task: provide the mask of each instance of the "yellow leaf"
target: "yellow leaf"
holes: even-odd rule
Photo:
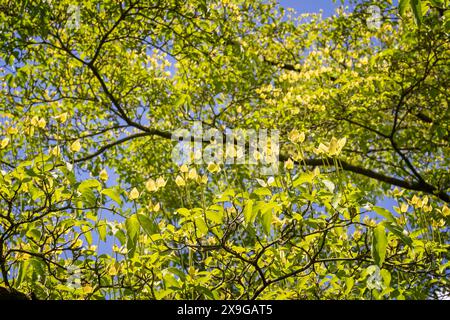
[[[117,275],[118,272],[117,271],[116,266],[115,268],[114,264],[112,264],[109,269],[108,272],[108,274],[112,276]]]
[[[77,152],[81,150],[81,144],[79,140],[77,140],[71,144],[70,149],[73,152]]]
[[[138,196],[140,195],[139,192],[135,186],[130,192],[129,194],[129,198],[130,200],[134,200],[140,197]]]
[[[200,182],[200,183],[205,184],[207,184],[208,180],[208,179],[207,175],[203,175],[202,177],[201,175]]]
[[[180,171],[183,173],[189,172],[187,171],[189,170],[186,164],[184,164],[180,167]]]
[[[38,127],[39,127],[43,129],[45,128],[46,124],[46,120],[44,118],[40,118],[38,122]]]
[[[403,195],[404,191],[405,190],[400,190],[396,187],[395,187],[392,192],[392,193],[394,197],[399,197]]]
[[[288,138],[290,141],[295,143],[297,141],[299,134],[298,130],[294,129],[288,134]]]
[[[87,294],[93,292],[93,289],[91,285],[90,287],[89,283],[87,286],[86,284],[83,288],[83,292]]]
[[[158,190],[158,188],[155,182],[151,177],[146,183],[145,185],[147,190],[150,192],[153,192]]]
[[[303,132],[302,131],[299,135],[298,143],[299,141],[299,143],[303,143],[305,139],[305,133]]]
[[[166,183],[165,179],[161,176],[156,180],[156,186],[159,188],[163,187],[167,184]]]
[[[11,127],[7,129],[7,133],[11,135],[14,135],[18,133],[18,129],[14,127]]]
[[[52,148],[51,153],[53,156],[58,157],[61,155],[60,147],[58,146],[54,146],[56,147]]]
[[[320,143],[318,148],[316,150],[317,154],[326,153],[327,155],[329,150],[327,146],[322,143]]]
[[[196,179],[198,175],[196,170],[197,169],[193,168],[189,171],[188,176],[188,178],[194,180]]]
[[[1,141],[0,146],[3,150],[4,147],[5,149],[8,144],[9,144],[10,140],[10,139],[6,137],[7,138],[5,138]]]
[[[68,113],[66,112],[63,113],[59,115],[54,117],[54,119],[61,123],[65,123],[66,122],[68,117]]]
[[[211,173],[220,172],[220,170],[221,170],[219,165],[214,163],[209,163],[207,167],[207,170],[211,172]]]
[[[181,176],[178,175],[175,180],[175,182],[177,185],[177,186],[181,187],[186,185],[185,181],[184,180]]]
[[[294,163],[290,157],[285,163],[284,166],[287,170],[292,170],[294,167]]]
[[[334,137],[332,137],[331,141],[330,139],[329,149],[328,153],[330,156],[337,155],[339,150],[338,145],[338,140]]]
[[[99,178],[103,181],[107,181],[108,180],[109,176],[106,170],[104,169],[103,168],[99,174]]]
[[[401,205],[401,211],[402,213],[406,213],[407,212],[409,207],[408,204],[404,203]]]
[[[315,167],[313,171],[314,176],[319,176],[320,175],[320,171],[319,167]]]
[[[447,207],[447,205],[444,205],[443,209],[442,207],[442,213],[445,217],[450,216],[450,208]]]
[[[415,195],[413,195],[412,200],[411,198],[410,202],[413,206],[417,205],[417,203],[421,200]]]
[[[28,184],[24,184],[26,183],[22,184],[21,190],[24,192],[28,192],[29,191],[29,187]]]
[[[304,142],[305,138],[305,134],[304,132],[300,132],[296,129],[294,129],[288,134],[288,138],[291,142],[296,143],[300,143]]]
[[[32,126],[38,126],[39,118],[37,116],[33,116],[30,122]]]
[[[153,207],[153,211],[155,212],[158,212],[160,209],[160,203],[158,203]]]
[[[344,138],[338,140],[339,152],[339,154],[345,145],[347,140],[344,136]]]

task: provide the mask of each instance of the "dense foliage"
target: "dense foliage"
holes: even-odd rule
[[[416,299],[437,298],[449,294],[450,153],[449,66],[450,52],[449,29],[450,13],[446,0],[400,1],[400,10],[389,1],[360,1],[326,19],[319,14],[297,14],[271,1],[241,0],[12,1],[0,0],[0,275],[0,285],[44,299]],[[199,161],[184,164],[173,160],[173,150],[179,142],[170,137],[181,128],[191,133],[195,122],[226,136],[231,130],[279,130],[279,161],[275,174],[265,175],[260,161],[253,165]],[[240,152],[257,160],[272,155],[269,150],[246,151],[232,148],[226,152],[232,157]],[[193,134],[184,145],[197,144],[206,148],[213,142]]]

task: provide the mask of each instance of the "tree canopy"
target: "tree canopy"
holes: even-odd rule
[[[15,1],[0,0],[0,286],[41,299],[431,299],[449,295],[450,193],[450,118],[449,103],[450,49],[448,0],[400,1],[399,8],[390,1],[356,1],[327,18],[318,14],[302,14],[282,8],[276,1],[236,0]],[[268,131],[266,143],[256,148],[249,134]],[[236,136],[224,147],[230,133],[242,132],[247,142],[239,146]],[[244,159],[243,163],[221,161],[220,156]],[[175,158],[177,147],[187,151],[187,158]]]

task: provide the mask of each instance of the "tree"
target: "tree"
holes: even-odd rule
[[[426,299],[449,294],[450,147],[448,10],[442,0],[401,2],[402,18],[390,1],[363,1],[326,19],[317,14],[299,16],[271,1],[234,0],[106,1],[2,1],[0,7],[0,63],[1,93],[0,257],[1,285],[13,292],[33,293],[38,299],[342,299]],[[251,134],[271,130],[266,141],[256,149]],[[222,154],[246,160],[244,164],[212,161]],[[236,134],[223,149],[220,141],[239,131],[247,133],[244,145]],[[189,151],[184,158],[176,158],[176,148]],[[382,199],[390,199],[396,206],[387,208]],[[418,18],[416,2],[424,8]]]

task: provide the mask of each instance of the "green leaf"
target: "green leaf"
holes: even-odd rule
[[[120,196],[120,192],[116,189],[112,188],[108,188],[101,191],[101,194],[103,194],[107,196],[117,203],[119,205],[123,204],[122,203],[122,200]]]
[[[98,231],[100,240],[104,241],[105,243],[106,239],[106,232],[107,234],[106,222],[102,221],[98,227]]]
[[[174,267],[170,267],[166,269],[168,271],[177,276],[183,281],[185,281],[186,277],[186,274],[181,271],[181,270]]]
[[[85,237],[88,244],[91,245],[92,245],[92,235],[90,231],[91,228],[89,226],[85,225],[81,226],[81,229]]]
[[[34,241],[38,241],[41,237],[41,232],[38,230],[34,228],[31,228],[33,229],[28,230],[26,234],[27,237],[33,239]]]
[[[385,269],[382,269],[380,272],[381,276],[383,279],[384,283],[386,287],[389,287],[391,282],[391,275],[389,271]]]
[[[257,189],[253,192],[257,195],[262,196],[271,196],[272,194],[272,193],[268,188],[262,187]]]
[[[197,230],[200,234],[199,235],[200,237],[206,235],[208,232],[208,228],[205,222],[201,216],[198,216],[194,218],[195,223]]]
[[[218,206],[216,205],[212,205],[215,207],[220,207],[214,210],[210,208],[205,213],[207,218],[213,222],[217,224],[219,224],[223,222],[223,207]]]
[[[300,176],[293,181],[293,186],[294,188],[304,183],[310,183],[310,185],[313,181],[315,176],[314,173],[310,172],[304,172],[300,174]]]
[[[403,233],[403,229],[397,225],[390,223],[387,222],[383,223],[385,227],[401,240],[401,241],[407,245],[411,248],[413,248],[413,240],[408,236]]]
[[[334,183],[328,180],[322,180],[322,182],[328,190],[332,193],[334,192],[335,188],[335,187]]]
[[[78,187],[78,190],[81,194],[81,198],[84,200],[83,207],[90,207],[95,206],[96,202],[96,197],[92,189],[98,189],[102,188],[100,182],[94,179],[90,179],[88,180],[82,181]]]
[[[385,229],[383,225],[382,224],[378,224],[373,230],[372,245],[372,256],[376,264],[380,267],[381,267],[384,261],[386,252],[387,240]]]
[[[124,230],[118,230],[115,234],[115,236],[119,241],[121,245],[124,245],[126,242],[126,236],[124,232],[122,231]]]
[[[417,25],[419,26],[422,24],[423,16],[422,9],[422,5],[420,0],[411,0],[411,6],[415,19]]]
[[[377,213],[386,218],[389,222],[396,223],[395,217],[393,215],[390,211],[386,209],[381,207],[376,206],[372,209]]]
[[[21,261],[19,265],[19,271],[17,279],[17,284],[15,285],[19,286],[24,280],[26,276],[29,264],[29,260],[24,260],[26,261]]]
[[[186,208],[178,208],[176,211],[176,212],[185,217],[189,216],[190,214],[190,210]]]
[[[172,273],[165,271],[167,272],[163,273],[163,278],[164,284],[166,288],[172,288],[177,289],[179,285],[178,286],[178,282]]]
[[[140,224],[138,218],[136,214],[133,215],[126,219],[125,224],[126,229],[127,233],[127,245],[128,253],[129,257],[133,257],[136,247],[140,229]]]
[[[146,216],[142,214],[137,214],[137,217],[139,221],[140,225],[143,229],[149,236],[156,233],[157,232],[157,228],[153,222]]]
[[[246,204],[243,211],[245,224],[248,225],[252,224],[253,223],[256,216],[257,215],[253,215],[253,200],[249,199]]]
[[[214,298],[213,292],[209,289],[205,287],[200,285],[196,285],[195,288],[198,291],[206,296],[211,299],[215,299]]]
[[[347,295],[349,294],[354,285],[354,279],[353,277],[349,277],[345,279],[346,287],[345,292],[343,292]]]
[[[398,8],[399,8],[399,12],[402,17],[404,17],[406,12],[406,10],[410,5],[410,1],[412,0],[400,0]]]
[[[270,235],[271,228],[272,222],[272,208],[269,209],[262,213],[262,222],[263,230],[266,235]]]
[[[101,183],[95,179],[87,179],[89,180],[82,181],[78,187],[78,192],[79,190],[82,194],[85,189],[94,189],[92,188],[100,189],[101,187]]]
[[[82,200],[85,200],[82,203],[82,207],[87,208],[92,207],[96,205],[96,199],[97,199],[94,193],[91,189],[87,188],[81,192],[81,196]]]

